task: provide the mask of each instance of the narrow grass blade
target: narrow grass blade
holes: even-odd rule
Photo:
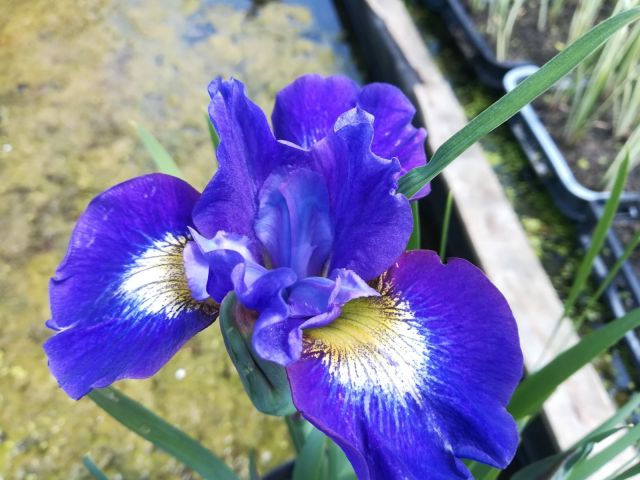
[[[605,204],[602,216],[598,221],[593,233],[591,243],[582,259],[567,298],[564,303],[562,315],[558,318],[552,331],[547,340],[543,349],[543,356],[555,341],[563,341],[557,336],[564,319],[572,315],[576,302],[584,290],[592,270],[595,259],[603,247],[608,232],[613,222],[628,175],[628,157],[621,164],[616,174],[615,182],[610,195]],[[589,305],[593,305],[599,296],[607,289],[606,278],[601,287],[602,291],[598,291],[589,301]],[[574,325],[577,329],[582,323],[584,314],[589,310],[585,308],[581,317],[577,318]],[[608,278],[610,283],[615,277],[614,269],[611,269]],[[618,262],[620,269],[624,262]]]
[[[97,480],[109,480],[107,476],[92,460],[89,456],[83,456],[83,464],[92,476]]]
[[[598,453],[587,459],[579,463],[571,472],[566,480],[583,480],[588,478],[627,448],[633,445],[640,440],[640,423],[629,430],[626,434]]]
[[[626,427],[619,427],[609,430],[589,435],[585,437],[571,448],[565,451],[546,457],[527,466],[517,472],[511,478],[511,480],[528,480],[542,478],[552,478],[556,480],[566,479],[571,473],[575,466],[585,459],[591,452],[595,444],[609,437],[615,433]]]
[[[512,398],[508,408],[516,420],[520,420],[535,414],[558,386],[576,372],[610,347],[623,337],[627,331],[640,326],[640,309],[636,309],[600,328],[592,332],[584,337],[574,346],[559,355],[540,370],[526,377],[516,390]]]
[[[309,434],[301,451],[295,463],[293,473],[292,480],[329,480],[326,450],[328,439],[323,433],[314,428]]]
[[[256,454],[255,450],[251,449],[249,453],[249,467],[248,465],[249,473],[249,480],[260,480],[260,478],[257,469]]]
[[[124,426],[152,443],[157,447],[169,454],[202,476],[205,480],[238,480],[237,476],[217,457],[209,450],[180,430],[167,422],[140,404],[112,387],[92,391],[88,396],[101,408]]]
[[[620,166],[616,175],[615,182],[610,195],[604,207],[603,213],[594,230],[591,243],[579,267],[567,298],[564,304],[563,318],[573,311],[576,302],[586,285],[592,270],[595,259],[601,250],[605,242],[608,230],[611,226],[619,205],[621,195],[627,180],[628,172],[629,159],[627,156]]]
[[[640,476],[640,463],[639,463],[621,473],[613,478],[612,480],[625,480],[633,478],[637,478],[637,476]]]
[[[441,233],[439,253],[441,261],[444,262],[446,255],[446,250],[448,238],[453,199],[452,194],[449,190],[447,197],[443,219],[442,229]]]
[[[640,393],[636,393],[607,420],[600,425],[589,434],[592,436],[597,435],[622,424],[626,424],[627,419],[640,405]]]
[[[413,217],[413,230],[411,236],[407,245],[406,250],[415,250],[420,249],[421,243],[420,223],[419,210],[419,206],[418,202],[412,202],[411,205]]]
[[[450,163],[474,143],[510,118],[522,108],[547,90],[557,81],[573,69],[592,53],[616,31],[640,17],[640,6],[625,11],[602,22],[554,57],[540,69],[473,119],[463,128],[446,141],[435,153],[427,165],[413,170],[400,179],[399,191],[409,197],[413,196],[428,182],[432,180]]]
[[[153,135],[147,130],[139,124],[131,122],[143,144],[151,156],[158,170],[163,173],[175,176],[179,178],[183,178],[180,170],[172,157]]]

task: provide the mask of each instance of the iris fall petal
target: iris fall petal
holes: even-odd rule
[[[359,298],[343,306],[341,316],[328,326],[304,331],[302,358],[287,367],[295,405],[305,417],[335,440],[344,450],[361,480],[398,478],[417,479],[440,479],[471,478],[461,459],[468,458],[504,468],[510,461],[518,444],[517,427],[505,407],[522,374],[522,359],[514,320],[505,299],[477,268],[462,260],[454,259],[444,266],[434,252],[417,251],[405,254],[379,281],[380,297]]]
[[[184,270],[183,251],[187,241],[192,208],[200,194],[182,180],[162,174],[152,174],[130,180],[107,190],[92,201],[77,223],[71,238],[67,254],[50,282],[51,319],[47,325],[58,332],[46,342],[44,348],[49,360],[50,369],[63,389],[73,398],[79,398],[94,388],[106,386],[120,378],[142,378],[150,376],[163,366],[186,341],[214,320],[217,312],[212,305],[195,301],[191,296]]]

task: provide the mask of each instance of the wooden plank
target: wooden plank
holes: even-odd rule
[[[556,343],[542,360],[542,355],[562,311],[561,301],[529,243],[525,233],[500,183],[480,147],[475,144],[444,170],[443,176],[452,193],[458,210],[483,269],[508,300],[517,320],[526,369],[532,371],[579,338],[569,322],[563,324],[557,336],[568,339],[563,348]],[[398,0],[363,0],[377,18],[373,22],[384,27],[415,75],[408,93],[415,99],[422,122],[427,127],[430,150],[434,151],[467,123],[465,114],[450,86],[435,64],[402,1]],[[567,448],[613,414],[615,407],[594,367],[589,364],[560,386],[543,407],[550,428],[560,449]],[[633,455],[631,450],[600,472],[603,477]]]

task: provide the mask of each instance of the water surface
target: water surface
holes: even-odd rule
[[[135,121],[150,129],[170,151],[192,184],[201,189],[216,167],[206,128],[207,83],[216,75],[237,77],[245,82],[249,93],[268,111],[275,92],[300,74],[341,72],[356,77],[331,2],[269,2],[181,0],[5,0],[0,3],[0,229],[3,237],[0,243],[0,479],[62,479],[89,478],[80,463],[86,452],[114,478],[193,478],[183,467],[107,418],[90,400],[71,401],[61,392],[48,372],[41,344],[50,334],[42,324],[48,317],[47,280],[63,256],[73,224],[90,199],[104,189],[120,181],[153,170],[153,164],[133,133],[130,122]],[[119,387],[201,441],[241,472],[246,472],[248,450],[257,448],[260,470],[274,465],[291,455],[286,431],[280,421],[254,412],[225,354],[216,324],[193,339],[154,379],[119,383]]]

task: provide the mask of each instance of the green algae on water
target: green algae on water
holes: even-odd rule
[[[81,462],[86,453],[112,478],[195,479],[195,475],[108,417],[89,400],[71,401],[57,387],[47,368],[41,345],[50,334],[43,325],[49,315],[46,283],[64,254],[73,223],[93,196],[118,182],[153,170],[153,164],[130,126],[131,119],[150,130],[171,153],[190,182],[201,189],[217,166],[203,117],[208,101],[207,84],[215,75],[233,76],[245,82],[249,93],[263,108],[270,109],[274,93],[299,75],[310,72],[354,74],[334,11],[324,12],[320,29],[313,2],[274,2],[259,6],[247,1],[167,0],[148,2],[117,0],[6,1],[0,3],[0,150],[0,219],[4,241],[0,242],[0,479],[67,479],[90,478]],[[150,380],[118,382],[118,387],[202,442],[240,473],[247,473],[248,451],[256,448],[261,472],[292,456],[285,425],[278,419],[259,414],[250,404],[227,356],[216,324],[195,337],[160,373]]]

